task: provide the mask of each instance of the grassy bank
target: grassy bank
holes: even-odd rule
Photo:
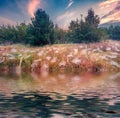
[[[25,71],[33,71],[37,73],[46,72],[44,71],[55,72],[66,72],[64,73],[71,72],[89,71],[93,72],[94,71],[120,71],[120,42],[112,41],[108,41],[110,42],[104,42],[88,44],[64,44],[56,45],[41,47],[27,47],[20,45],[4,46],[0,46],[0,72],[5,72],[14,71],[20,73],[18,72]]]

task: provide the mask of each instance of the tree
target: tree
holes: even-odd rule
[[[71,21],[69,28],[70,31],[73,31],[79,28],[79,20],[78,19],[75,21]]]
[[[88,10],[88,14],[86,18],[85,16],[85,22],[89,25],[94,27],[97,28],[100,22],[100,19],[98,15],[95,15],[94,10],[92,8]]]
[[[9,26],[11,25],[5,26],[4,25],[0,27],[0,43],[6,44],[13,43],[16,39],[16,28],[13,26]]]
[[[115,26],[112,31],[112,39],[120,40],[120,26]]]
[[[16,26],[16,42],[19,43],[24,43],[25,41],[25,40],[27,33],[27,27],[28,27],[25,23],[21,23],[21,24]]]
[[[58,44],[66,43],[67,41],[66,37],[67,33],[67,32],[62,29],[57,26],[59,25],[55,25],[54,30],[54,35],[55,43]]]
[[[81,16],[81,20],[71,21],[69,28],[70,38],[71,41],[72,39],[72,42],[77,43],[85,43],[94,42],[101,41],[99,40],[103,37],[99,34],[104,34],[101,32],[103,31],[99,29],[98,26],[100,22],[100,20],[97,14],[96,16],[93,9],[89,9],[88,12],[88,13],[84,20],[82,18],[82,14]]]
[[[71,21],[69,28],[69,34],[68,32],[70,40],[70,41],[74,43],[80,43],[81,37],[81,24],[79,20],[78,19],[75,21]]]
[[[85,38],[87,41],[88,42],[96,42],[101,40],[103,36],[102,33],[103,35],[102,30],[99,29],[98,26],[100,22],[100,19],[98,15],[95,15],[95,13],[93,9],[92,8],[88,10],[88,13],[86,17],[85,18],[85,25],[87,30],[86,33]]]
[[[108,34],[110,39],[116,40],[120,40],[120,26],[118,25],[114,26],[113,25],[109,26],[107,29],[106,27],[107,34]],[[104,27],[104,29],[105,29],[105,28]]]
[[[54,30],[53,28],[54,26],[52,22],[49,18],[49,17],[46,13],[46,12],[41,9],[38,9],[34,15],[36,16],[30,20],[32,20],[32,24],[29,25],[28,29],[28,33],[30,33],[28,37],[27,38],[28,41],[26,42],[28,42],[32,45],[38,45],[36,46],[40,45],[43,45],[50,44],[54,42],[53,39],[54,39],[53,36]]]
[[[24,43],[25,37],[26,39],[27,32],[27,28],[28,26],[24,23],[20,23],[22,24],[18,24],[17,26],[13,26],[7,25],[9,26],[4,26],[4,25],[0,27],[0,43],[6,44],[17,43]]]

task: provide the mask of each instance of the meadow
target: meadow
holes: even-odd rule
[[[83,72],[95,72],[116,71],[120,71],[120,41],[113,41],[109,40],[105,42],[94,43],[84,44],[59,44],[49,45],[42,47],[28,47],[30,46],[25,47],[24,45],[18,45],[0,46],[0,72],[11,72],[13,71],[17,73],[21,73],[22,71],[29,72],[41,73],[45,72],[56,73],[69,73],[74,72],[72,73]]]

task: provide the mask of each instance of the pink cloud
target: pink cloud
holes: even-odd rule
[[[104,14],[101,20],[101,23],[104,23],[112,21],[120,21],[120,1],[118,0],[107,0],[99,4],[100,9],[103,13],[104,10]]]
[[[64,29],[67,30],[70,22],[72,21],[70,20],[74,20],[78,17],[78,13],[77,12],[79,11],[69,11],[65,12],[65,13],[61,15],[56,18],[56,22],[59,23],[59,26]]]
[[[102,9],[107,8],[112,8],[110,7],[114,8],[119,1],[120,0],[107,0],[105,1],[101,3],[100,2],[100,6]]]
[[[11,20],[4,17],[0,17],[0,25],[16,25],[17,23]]]
[[[30,0],[30,2],[28,4],[28,12],[31,17],[34,17],[34,13],[39,6],[41,2],[41,0]]]
[[[120,11],[118,11],[112,14],[107,16],[108,17],[102,18],[101,23],[104,23],[112,21],[120,21]]]

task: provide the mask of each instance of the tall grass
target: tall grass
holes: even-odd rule
[[[74,72],[89,71],[91,72],[96,71],[120,71],[120,42],[117,42],[112,41],[108,42],[104,42],[89,44],[70,44],[56,45],[41,47],[35,47],[37,48],[31,47],[27,47],[20,45],[21,46],[16,45],[12,46],[0,46],[0,71],[8,71],[12,70],[12,68],[18,67],[22,71],[33,71],[38,73],[42,73],[44,71],[53,72],[53,73],[57,72],[66,73]]]

